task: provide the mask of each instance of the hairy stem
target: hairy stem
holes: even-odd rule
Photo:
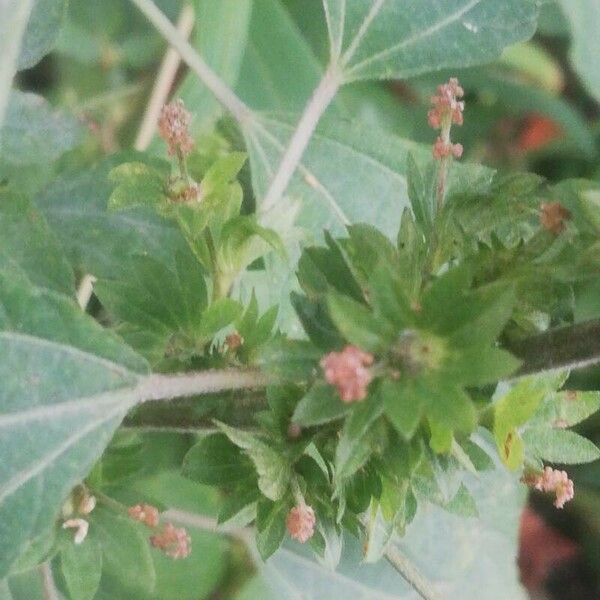
[[[591,320],[570,326],[556,329],[528,338],[507,344],[507,349],[524,362],[516,375],[519,376],[561,369],[575,370],[598,364],[600,364],[600,320]]]
[[[305,109],[285,151],[262,204],[262,211],[268,211],[276,204],[286,189],[297,168],[320,119],[334,98],[342,82],[342,73],[338,69],[337,65],[333,65],[328,68],[308,103]]]
[[[164,518],[184,526],[214,533],[219,533],[239,540],[248,545],[253,545],[253,531],[249,528],[240,528],[220,526],[215,518],[207,515],[192,513],[174,508],[170,508],[162,515]]]
[[[437,593],[432,587],[430,582],[420,573],[415,565],[406,557],[402,554],[396,546],[390,545],[386,551],[385,556],[388,561],[411,586],[424,600],[441,600]]]
[[[236,120],[241,125],[245,125],[251,120],[252,112],[207,64],[163,13],[158,9],[152,0],[130,0],[139,9],[169,43],[174,48],[178,51],[182,59],[212,93],[223,106]]]
[[[214,370],[192,373],[170,375],[154,374],[142,378],[135,391],[136,398],[141,402],[164,400],[213,393],[230,390],[248,389],[266,387],[271,381],[269,377],[257,370],[229,370]]]

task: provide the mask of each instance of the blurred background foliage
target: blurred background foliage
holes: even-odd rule
[[[330,110],[344,121],[375,127],[417,142],[431,143],[432,133],[425,120],[433,87],[451,75],[459,78],[466,91],[465,126],[454,133],[465,148],[465,159],[499,169],[532,171],[555,183],[566,178],[600,179],[600,5],[592,0],[544,1],[537,33],[531,41],[509,48],[495,64],[384,84],[358,83],[345,87]],[[0,177],[16,178],[29,193],[41,192],[50,180],[133,144],[166,44],[137,10],[126,0],[64,0],[64,20],[54,51],[17,77],[19,90],[44,95],[49,105],[24,95],[11,109],[35,127],[36,117],[45,112],[52,118],[39,120],[48,146],[38,159],[35,147],[10,151],[10,134],[2,150]],[[259,110],[292,113],[299,112],[317,83],[328,56],[327,35],[320,0],[195,0],[197,23],[191,38],[213,66],[221,61],[226,77],[247,104]],[[554,511],[543,498],[532,497],[522,530],[521,561],[523,579],[534,593],[563,600],[597,598],[600,567],[600,462],[572,470],[577,490],[576,500],[564,511]],[[201,532],[193,542],[199,559],[177,599],[267,598],[261,582],[252,576],[251,562],[242,544]],[[143,446],[144,460],[164,465],[164,481],[152,479],[153,495],[167,504],[169,470],[179,466],[187,444],[178,436],[166,435],[112,449],[116,461],[137,461]],[[242,145],[206,90],[182,66],[172,92],[184,98],[190,111],[196,114],[196,134],[208,134],[215,125],[235,145]],[[600,289],[585,289],[579,296],[575,320],[600,316]],[[573,375],[573,388],[600,389],[600,368]],[[173,22],[178,20],[184,0],[155,1]],[[581,425],[581,433],[600,444],[599,415]],[[210,515],[222,500],[208,488],[202,501]],[[247,166],[243,174],[248,207],[253,203]],[[27,598],[28,586],[38,585],[25,577],[14,582]],[[61,159],[49,167],[46,157],[54,152]],[[158,599],[175,598],[166,591],[156,591]],[[170,563],[162,568],[178,569]]]

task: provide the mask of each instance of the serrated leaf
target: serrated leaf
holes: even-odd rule
[[[287,503],[283,501],[275,502],[269,502],[262,499],[258,506],[256,526],[258,530],[256,538],[257,548],[263,560],[268,559],[280,546],[284,538],[286,530],[286,518],[289,508]]]
[[[138,381],[138,374],[147,371],[145,362],[81,311],[76,304],[50,292],[42,292],[15,278],[0,272],[0,376],[3,382],[0,392],[0,446],[6,461],[0,472],[0,574],[4,574],[30,541],[43,533],[51,526],[60,506],[70,489],[86,475],[104,448],[126,412],[137,401],[132,389]]]
[[[332,320],[340,332],[349,343],[355,345],[365,351],[375,353],[384,349],[386,342],[389,342],[394,332],[380,322],[365,305],[357,302],[349,297],[332,291],[327,295],[327,303],[330,315]]]
[[[417,382],[405,382],[386,380],[381,385],[381,392],[384,401],[385,413],[399,433],[406,439],[411,439],[418,427],[429,399],[427,392],[420,387]]]
[[[538,428],[533,427],[525,430],[522,435],[527,451],[537,457],[550,462],[562,464],[575,464],[591,462],[600,458],[600,451],[593,442],[571,431],[560,429]]]
[[[292,417],[292,422],[302,426],[312,426],[327,423],[344,417],[350,410],[351,406],[342,402],[336,390],[332,386],[322,383],[315,383],[299,402],[296,407]]]
[[[227,485],[237,484],[242,480],[254,476],[252,466],[247,459],[233,443],[229,441],[224,434],[206,436],[192,447],[185,456],[182,469],[184,475],[194,480],[207,485]]]
[[[166,164],[164,169],[158,169],[150,165],[138,162],[120,164],[109,173],[109,180],[116,185],[109,199],[108,205],[109,209],[116,210],[128,209],[142,206],[155,207],[166,200],[166,182],[170,169]]]
[[[14,89],[9,99],[4,127],[0,131],[0,156],[5,165],[16,167],[25,167],[35,165],[45,165],[58,159],[62,154],[75,147],[83,138],[83,130],[76,118],[62,110],[54,109],[43,97],[30,93],[24,93]]]
[[[291,468],[285,457],[279,452],[248,432],[233,428],[217,421],[218,426],[233,443],[244,450],[253,462],[259,477],[258,484],[260,490],[266,497],[273,501],[279,501],[287,491],[291,474]]]
[[[560,428],[571,427],[586,419],[600,410],[600,392],[590,391],[581,391],[567,390],[569,391],[556,392],[548,394],[544,399],[540,407],[531,420],[532,424],[542,424]]]
[[[457,493],[445,507],[450,512],[458,515],[462,517],[478,517],[479,515],[476,503],[473,497],[465,486],[462,483]]]
[[[208,308],[203,312],[198,330],[199,334],[206,337],[212,337],[219,331],[236,320],[240,315],[243,309],[240,303],[229,298],[222,298],[210,304]]]
[[[317,372],[317,365],[323,355],[322,351],[309,342],[298,340],[289,340],[281,338],[271,341],[261,348],[258,363],[265,371],[279,378],[296,382],[305,381],[312,378]]]
[[[505,46],[530,38],[535,31],[538,7],[534,0],[510,0],[500,3],[490,0],[454,0],[441,4],[433,0],[415,0],[408,2],[401,0],[353,0],[349,2],[342,0],[324,0],[333,55],[340,56],[346,80],[404,78],[429,71],[436,71],[446,67],[458,66],[463,67],[491,61],[499,55]]]
[[[148,595],[152,592],[156,581],[156,573],[148,540],[146,528],[128,517],[110,510],[99,505],[89,516],[89,528],[88,537],[99,545],[102,550],[103,570],[106,575],[121,582],[123,586],[128,587],[138,593],[144,593]]]
[[[102,550],[96,541],[91,538],[78,545],[72,543],[66,544],[60,553],[60,568],[71,600],[93,600],[99,585],[102,572]]]

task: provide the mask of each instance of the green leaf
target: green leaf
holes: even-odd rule
[[[183,474],[194,480],[207,485],[232,485],[255,475],[252,466],[246,458],[234,444],[230,442],[225,435],[219,434],[205,437],[192,447],[186,455],[183,464]]]
[[[67,589],[72,600],[92,600],[99,586],[102,570],[102,551],[98,543],[90,537],[81,544],[67,543],[60,553],[60,565]]]
[[[67,8],[67,0],[34,0],[32,13],[25,32],[21,49],[18,66],[19,70],[31,68],[52,50],[56,42]]]
[[[593,58],[600,50],[600,44],[595,32],[600,24],[600,8],[597,3],[592,0],[557,0],[571,29],[571,39],[570,60],[575,70],[588,90],[596,99],[600,99],[600,74]]]
[[[336,390],[332,386],[322,383],[315,383],[297,405],[292,418],[292,422],[305,427],[323,424],[342,418],[350,411],[351,406],[342,402]]]
[[[335,464],[335,477],[339,485],[356,472],[367,460],[371,454],[376,443],[369,434],[375,421],[380,417],[383,411],[382,397],[378,393],[369,397],[355,407],[345,423],[336,449]]]
[[[287,491],[291,474],[291,468],[285,457],[279,452],[251,434],[228,426],[217,421],[218,426],[233,443],[244,450],[253,462],[259,477],[258,484],[261,491],[268,499],[275,501],[280,500]]]
[[[50,292],[39,291],[13,276],[0,273],[0,377],[3,382],[0,392],[0,448],[7,459],[0,474],[0,575],[4,574],[30,541],[48,530],[56,517],[60,505],[72,487],[85,477],[106,445],[126,412],[136,400],[132,389],[138,381],[137,373],[145,373],[148,365],[117,338],[104,330],[73,303]]]
[[[33,0],[11,0],[3,3],[0,9],[0,53],[3,58],[0,69],[0,132],[4,124],[6,110],[11,92],[13,79],[18,67],[18,59],[23,39],[33,6]]]
[[[141,208],[114,212],[107,209],[108,200],[114,188],[107,177],[113,168],[122,163],[133,162],[153,162],[144,155],[136,153],[125,153],[109,157],[93,168],[61,177],[46,188],[35,200],[36,205],[45,217],[65,249],[72,263],[84,273],[90,273],[99,278],[115,278],[120,274],[127,273],[128,259],[137,254],[151,257],[166,264],[170,263],[177,250],[185,249],[185,242],[174,223],[161,218],[152,210]]]
[[[478,517],[479,515],[476,503],[473,497],[465,486],[461,484],[456,494],[445,507],[449,512],[463,517]]]
[[[374,268],[369,279],[370,298],[375,314],[382,317],[394,326],[399,331],[415,323],[415,313],[411,307],[405,291],[393,265],[383,263]]]
[[[496,382],[514,373],[521,363],[508,352],[494,347],[476,345],[455,354],[443,365],[443,372],[455,381],[459,381],[466,386],[480,386]]]
[[[109,199],[108,207],[113,210],[128,209],[141,206],[155,207],[166,200],[166,182],[170,169],[166,164],[164,169],[159,169],[147,164],[136,162],[120,164],[110,172],[109,179],[116,185]]]
[[[258,550],[263,560],[269,558],[280,546],[283,541],[286,530],[286,519],[289,508],[286,501],[272,502],[263,499],[259,502],[257,514],[256,525],[258,530],[256,540]]]
[[[83,137],[83,130],[76,118],[61,110],[54,109],[43,97],[34,94],[15,91],[11,92],[6,115],[6,122],[0,133],[0,156],[5,166],[22,167],[33,165],[44,166],[55,161],[63,154],[77,145]]]
[[[223,328],[232,323],[239,317],[242,311],[242,307],[238,302],[228,298],[223,298],[214,302],[203,312],[199,328],[199,334],[205,337],[210,338]]]
[[[369,309],[363,304],[359,303],[347,296],[331,291],[327,297],[327,304],[331,318],[340,332],[348,342],[366,351],[375,353],[384,349],[386,344],[393,335],[392,331],[379,321]]]
[[[323,228],[335,235],[343,234],[346,224],[362,222],[374,225],[390,238],[397,233],[403,208],[408,206],[407,186],[405,176],[407,151],[411,149],[418,150],[418,145],[357,121],[349,121],[332,117],[321,122],[302,158],[302,163],[287,191],[290,198],[303,198],[300,205],[283,200],[277,207],[278,220],[283,222],[291,210],[298,213],[296,224],[314,236],[320,236]],[[259,121],[244,132],[251,165],[253,186],[257,200],[264,198],[274,169],[278,166],[284,149],[295,128],[298,117],[270,115],[260,117]],[[269,225],[279,233],[284,234],[270,218]],[[262,210],[269,207],[258,206],[259,219]],[[376,198],[378,202],[368,202],[365,198]]]
[[[384,401],[385,413],[399,433],[406,439],[411,439],[418,428],[422,416],[429,399],[425,389],[424,391],[417,381],[403,382],[386,379],[381,386],[381,391]]]
[[[8,269],[13,269],[28,278],[31,283],[37,287],[62,293],[69,296],[73,295],[75,284],[72,270],[53,234],[42,216],[26,199],[10,192],[0,192],[0,227],[2,234],[0,241],[0,267]]]
[[[317,372],[317,365],[323,353],[310,342],[280,338],[271,341],[261,348],[258,363],[265,371],[277,377],[296,382],[312,378]]]
[[[119,514],[99,505],[89,516],[89,529],[88,538],[99,545],[102,550],[103,573],[119,581],[122,585],[130,588],[138,593],[151,594],[156,581],[156,574],[147,534],[148,529],[124,515]]]
[[[346,81],[365,79],[400,79],[430,71],[436,71],[446,67],[463,67],[491,61],[499,56],[504,47],[531,37],[535,31],[538,8],[534,0],[510,0],[500,3],[490,0],[457,0],[440,4],[434,0],[414,1],[357,0],[347,3],[342,0],[324,0],[333,55],[340,56]]]
[[[575,464],[591,462],[600,458],[600,450],[589,440],[571,431],[560,429],[536,428],[531,427],[525,430],[522,435],[527,451],[537,457],[550,462],[564,464]]]
[[[570,391],[555,392],[548,394],[544,399],[538,410],[530,421],[532,425],[548,425],[554,427],[571,427],[586,419],[600,410],[600,392]]]
[[[436,210],[436,201],[437,171],[435,161],[431,160],[426,163],[425,171],[423,174],[413,154],[409,153],[407,159],[408,193],[415,221],[428,240],[433,227],[433,223]]]

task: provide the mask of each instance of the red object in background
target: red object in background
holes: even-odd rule
[[[531,592],[541,590],[551,570],[575,558],[579,554],[579,549],[576,543],[567,538],[551,527],[538,515],[531,508],[526,508],[523,512],[521,517],[519,539],[519,551],[518,564],[523,585]]]
[[[539,114],[533,113],[526,117],[522,128],[519,137],[518,145],[521,150],[528,151],[538,150],[551,142],[563,137],[563,130],[556,122],[549,118]]]

